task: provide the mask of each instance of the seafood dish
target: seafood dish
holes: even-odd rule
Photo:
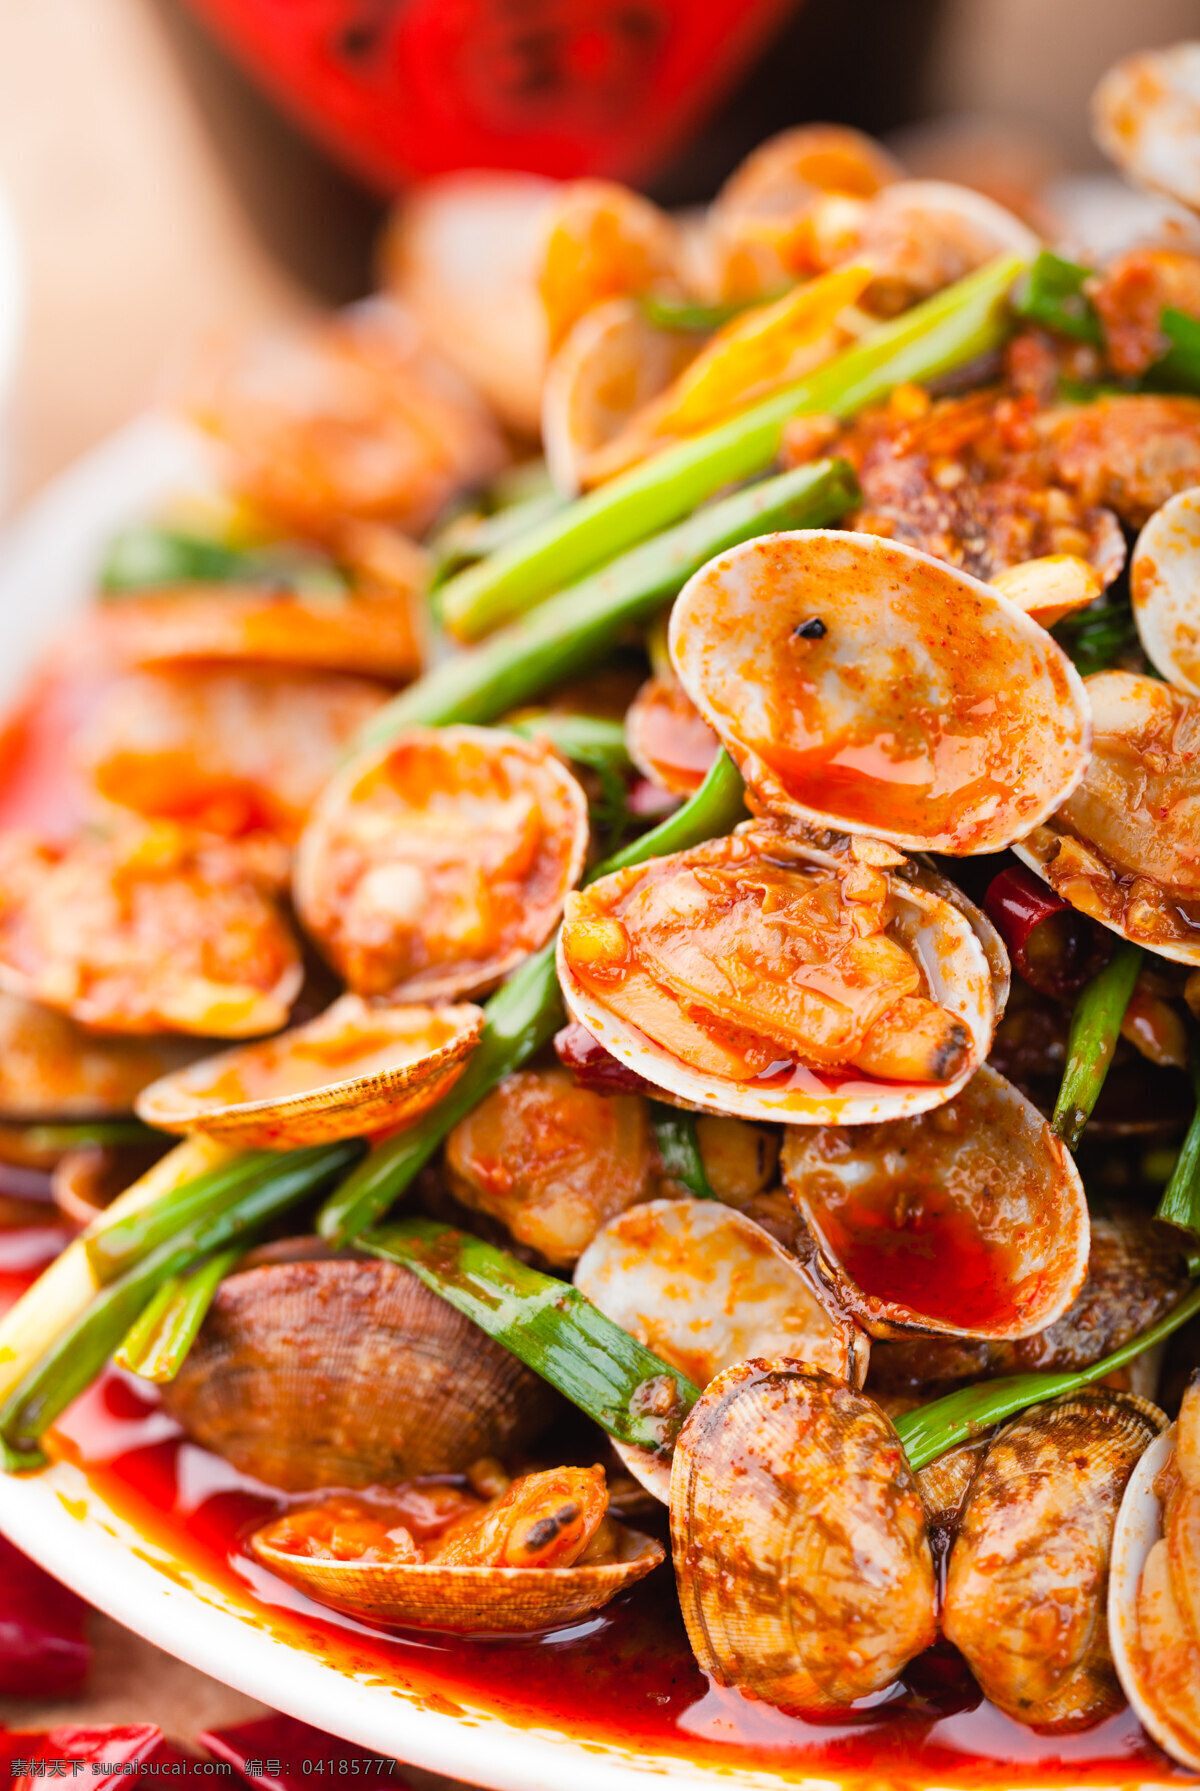
[[[619,184],[481,173],[430,180],[390,218],[374,298],[273,340],[198,359],[178,394],[209,471],[108,542],[89,605],[48,643],[0,735],[0,1467],[16,1477],[65,1459],[118,1478],[112,1434],[129,1430],[125,1472],[256,1598],[373,1647],[378,1676],[436,1646],[457,1672],[605,1686],[617,1737],[715,1697],[731,1770],[754,1755],[837,1782],[980,1784],[997,1760],[1027,1762],[1031,1783],[1182,1784],[1200,1769],[1200,43],[1121,63],[1094,96],[1095,135],[1147,207],[1117,251],[1089,259],[1044,198],[914,175],[855,129],[804,124],[761,145],[703,209],[676,217]],[[216,1487],[203,1524],[181,1487]]]

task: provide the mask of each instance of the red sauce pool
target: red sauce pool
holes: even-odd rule
[[[985,1328],[1010,1315],[1012,1291],[998,1246],[989,1243],[954,1200],[931,1185],[923,1187],[920,1200],[898,1223],[894,1200],[889,1192],[873,1207],[869,1190],[855,1187],[854,1229],[840,1225],[838,1208],[832,1202],[824,1208],[821,1219],[830,1245],[857,1286],[880,1300],[899,1304],[963,1329]]]
[[[113,1371],[78,1401],[60,1425],[62,1453],[84,1466],[97,1492],[184,1565],[256,1610],[269,1631],[346,1670],[409,1688],[428,1707],[446,1713],[482,1706],[518,1726],[550,1726],[587,1739],[724,1766],[838,1776],[855,1787],[981,1787],[1020,1784],[1058,1787],[1195,1781],[1155,1749],[1128,1710],[1085,1736],[1042,1738],[1012,1723],[984,1702],[956,1653],[941,1647],[912,1665],[907,1683],[849,1721],[824,1726],[798,1721],[711,1685],[689,1654],[668,1569],[660,1570],[602,1613],[548,1637],[491,1639],[409,1633],[387,1635],[323,1609],[266,1572],[244,1550],[247,1532],[285,1506],[223,1462],[184,1440],[149,1389]]]

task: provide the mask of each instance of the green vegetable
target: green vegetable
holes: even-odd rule
[[[593,838],[603,837],[614,850],[635,823],[628,804],[629,780],[632,764],[626,746],[623,723],[579,714],[543,712],[509,721],[506,725],[526,738],[547,738],[562,756],[592,772],[598,786],[598,794],[590,803],[590,820]]]
[[[688,1379],[637,1342],[569,1284],[541,1273],[472,1235],[425,1219],[407,1219],[361,1236],[360,1245],[377,1256],[410,1268],[427,1286],[522,1360],[616,1439],[668,1459],[683,1421],[701,1393]]]
[[[219,1253],[189,1273],[164,1280],[113,1356],[117,1365],[155,1384],[175,1379],[196,1338],[222,1279],[233,1270],[243,1252],[240,1246]]]
[[[655,455],[583,497],[500,552],[460,573],[441,590],[442,619],[459,638],[475,639],[531,609],[545,597],[617,554],[690,513],[722,487],[761,474],[777,456],[782,425],[791,415],[829,412],[846,418],[887,396],[898,383],[932,379],[997,347],[1009,329],[1006,295],[1025,264],[1017,255],[1001,258],[866,336],[808,376],[755,403],[729,421]]]
[[[100,571],[100,588],[105,597],[118,598],[151,590],[198,584],[233,584],[283,588],[307,597],[341,597],[348,591],[346,581],[329,559],[299,544],[274,544],[254,548],[232,546],[217,538],[149,525],[137,525],[120,532],[111,541]]]
[[[896,1421],[896,1428],[913,1468],[920,1469],[960,1443],[992,1427],[1027,1406],[1075,1391],[1100,1381],[1176,1331],[1200,1311],[1200,1287],[1187,1294],[1174,1310],[1143,1334],[1086,1369],[1051,1373],[1036,1373],[977,1383],[903,1414]]]
[[[1104,343],[1104,331],[1094,305],[1083,289],[1093,271],[1043,250],[1017,286],[1012,305],[1018,314],[1060,335],[1099,346]]]
[[[566,507],[568,500],[557,491],[541,491],[492,514],[469,511],[456,517],[437,533],[430,543],[438,585],[461,568],[512,544],[532,528],[548,520]]]
[[[1148,371],[1144,383],[1153,388],[1171,390],[1200,395],[1200,321],[1175,308],[1167,307],[1161,312],[1161,327],[1171,345],[1166,354]]]
[[[1108,668],[1140,645],[1129,595],[1116,596],[1111,591],[1095,603],[1066,617],[1051,629],[1054,637],[1071,658],[1081,675],[1086,676]]]
[[[37,1123],[20,1128],[22,1143],[32,1152],[40,1154],[65,1153],[87,1145],[109,1146],[148,1145],[156,1142],[166,1145],[169,1141],[167,1135],[134,1119],[123,1120]]]
[[[1087,983],[1077,998],[1071,1021],[1065,1068],[1052,1122],[1053,1130],[1074,1152],[1102,1089],[1116,1046],[1122,1021],[1134,989],[1142,957],[1141,947],[1121,940],[1109,962]]]
[[[696,1117],[693,1113],[671,1107],[661,1102],[654,1102],[651,1109],[652,1119],[658,1151],[665,1171],[670,1178],[683,1185],[695,1199],[717,1199],[709,1182],[697,1139]]]
[[[564,1019],[552,942],[528,959],[487,1003],[485,1028],[463,1074],[443,1099],[415,1125],[380,1144],[327,1200],[317,1223],[321,1234],[340,1245],[354,1241],[363,1230],[377,1223],[433,1155],[453,1126],[470,1112],[508,1074],[519,1067],[549,1041]],[[598,867],[596,877],[726,834],[742,817],[743,785],[729,758],[721,752],[698,792],[671,817]]]
[[[1191,1067],[1193,1087],[1197,1105],[1182,1147],[1161,1197],[1156,1213],[1157,1219],[1176,1226],[1196,1237],[1200,1237],[1200,1035],[1193,1028],[1191,1040]]]
[[[858,500],[854,475],[845,462],[826,460],[773,478],[718,502],[560,593],[528,617],[492,637],[481,647],[449,657],[379,710],[360,738],[364,749],[387,740],[404,728],[415,725],[488,724],[542,695],[551,685],[591,669],[615,646],[627,629],[647,624],[698,568],[714,555],[752,536],[789,528],[813,527],[836,520]]]
[[[274,1174],[250,1174],[235,1201],[211,1204],[204,1211],[191,1210],[163,1235],[162,1225],[152,1228],[153,1247],[128,1257],[128,1267],[100,1289],[80,1315],[55,1337],[49,1348],[36,1359],[0,1405],[0,1465],[10,1471],[40,1466],[44,1459],[39,1439],[67,1405],[93,1381],[164,1281],[186,1274],[209,1256],[245,1239],[322,1187],[354,1160],[361,1148],[357,1140],[275,1155]],[[161,1203],[177,1213],[173,1198]]]
[[[643,295],[638,302],[642,314],[651,324],[661,329],[680,332],[712,333],[748,309],[771,302],[782,296],[782,292],[774,294],[772,299],[747,299],[708,304],[679,299],[651,292]]]

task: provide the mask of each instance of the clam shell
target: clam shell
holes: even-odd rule
[[[573,497],[593,481],[592,470],[607,445],[655,398],[696,355],[699,339],[688,334],[655,328],[633,298],[618,297],[596,306],[580,317],[551,361],[542,394],[541,428],[547,465],[556,488]]]
[[[588,802],[579,784],[549,746],[495,728],[411,727],[365,756],[358,756],[325,788],[302,835],[295,864],[294,895],[299,918],[355,991],[408,1003],[447,1000],[489,988],[548,938],[582,869],[588,838]]]
[[[620,1062],[682,1104],[701,1110],[758,1120],[807,1125],[860,1124],[927,1111],[954,1097],[987,1055],[995,1024],[989,963],[971,925],[960,910],[917,884],[892,880],[895,914],[892,930],[920,964],[930,997],[963,1022],[971,1041],[968,1059],[959,1076],[940,1084],[885,1082],[851,1069],[832,1074],[797,1065],[785,1081],[741,1082],[695,1071],[636,1026],[615,1014],[577,978],[569,957],[568,926],[560,934],[557,951],[559,980],[567,1010]],[[765,844],[801,868],[832,867],[836,861],[796,839],[750,825],[729,839],[710,842],[670,858],[655,859],[593,882],[578,900],[587,901],[589,911],[618,914],[639,888],[682,863],[693,867],[719,861],[748,841],[751,854]]]
[[[409,1126],[447,1091],[460,1074],[482,1031],[484,1016],[478,1007],[388,1007],[372,1005],[355,995],[342,996],[317,1018],[262,1043],[223,1052],[152,1083],[138,1098],[137,1111],[147,1123],[171,1132],[200,1132],[253,1148],[282,1149]]]
[[[547,1424],[557,1405],[546,1383],[401,1267],[376,1261],[326,1260],[287,1263],[240,1272],[223,1280],[201,1332],[178,1377],[163,1389],[165,1402],[193,1439],[261,1481],[288,1490],[387,1484],[424,1475],[459,1471],[481,1457],[510,1455],[529,1443]]]
[[[0,990],[0,1121],[77,1120],[129,1114],[139,1091],[155,1078],[196,1058],[203,1042],[164,1035],[137,1037],[93,1036],[64,1013]]]
[[[932,861],[923,856],[918,859],[908,859],[896,869],[896,875],[940,898],[959,910],[969,924],[983,951],[989,967],[996,1024],[1003,1018],[1011,991],[1011,963],[1001,935],[988,916],[955,884],[941,873]]]
[[[986,1696],[1012,1719],[1049,1733],[1088,1729],[1120,1709],[1123,1701],[1109,1649],[1105,1615],[1110,1553],[1118,1508],[1136,1463],[1167,1421],[1157,1408],[1131,1395],[1091,1389],[1030,1409],[996,1434],[972,1482],[948,1561],[942,1618],[945,1634],[964,1655]]]
[[[1194,210],[1200,210],[1200,42],[1183,42],[1161,49],[1143,51],[1120,61],[1106,73],[1094,92],[1092,103],[1093,129],[1100,146],[1136,184],[1166,193]]]
[[[1071,793],[1087,765],[1091,720],[1082,682],[1062,650],[1023,611],[988,586],[914,548],[860,533],[810,529],[752,539],[708,562],[684,587],[670,615],[670,652],[680,679],[739,767],[760,810],[920,849],[970,855],[998,851],[1047,818]]]
[[[595,1611],[659,1566],[666,1555],[661,1543],[615,1522],[612,1527],[621,1545],[618,1560],[565,1568],[477,1567],[430,1564],[361,1563],[300,1557],[272,1547],[253,1535],[249,1545],[256,1558],[275,1573],[323,1603],[349,1614],[389,1624],[472,1633],[526,1632],[564,1625]]]
[[[932,1113],[867,1127],[788,1129],[781,1160],[785,1183],[818,1248],[817,1266],[865,1328],[876,1338],[904,1337],[915,1331],[999,1340],[1030,1336],[1052,1324],[1072,1305],[1087,1276],[1090,1221],[1083,1186],[1072,1157],[1030,1101],[986,1064],[949,1104]]]
[[[1059,812],[1013,847],[1017,856],[1072,905],[1112,931],[1162,957],[1191,966],[1200,965],[1200,837],[1197,833],[1195,794],[1200,756],[1200,700],[1154,678],[1109,670],[1085,680],[1095,722],[1092,756],[1081,782]]]
[[[1163,1508],[1154,1484],[1172,1456],[1178,1428],[1174,1425],[1151,1443],[1140,1459],[1125,1489],[1113,1535],[1107,1606],[1109,1642],[1119,1682],[1141,1724],[1164,1751],[1185,1766],[1200,1772],[1200,1736],[1182,1732],[1148,1692],[1139,1637],[1138,1594],[1149,1553],[1163,1537]]]
[[[625,716],[625,735],[627,751],[636,768],[648,779],[675,794],[688,797],[699,788],[719,749],[719,741],[673,675],[652,677],[641,687]]]
[[[825,1291],[805,1263],[782,1248],[763,1228],[741,1213],[716,1201],[660,1200],[633,1207],[604,1226],[576,1264],[575,1284],[602,1312],[703,1389],[724,1369],[754,1357],[779,1356],[804,1361],[857,1388],[863,1384],[869,1357],[869,1340]],[[635,1477],[665,1503],[669,1496],[670,1467],[641,1450],[618,1443],[614,1445]]]
[[[918,1486],[893,1428],[876,1403],[805,1364],[778,1359],[745,1362],[719,1375],[690,1414],[676,1446],[671,1477],[671,1536],[682,1612],[696,1660],[713,1677],[792,1715],[836,1710],[887,1686],[936,1636],[934,1570]]]
[[[1200,486],[1176,493],[1154,513],[1138,535],[1131,562],[1131,591],[1134,617],[1143,648],[1151,662],[1171,684],[1193,696],[1200,696]]]

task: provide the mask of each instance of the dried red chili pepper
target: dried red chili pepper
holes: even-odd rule
[[[1015,969],[1030,986],[1044,994],[1064,1000],[1074,995],[1111,956],[1113,940],[1106,931],[1069,905],[1023,865],[1011,865],[1000,872],[988,886],[983,907],[1002,936]]]

